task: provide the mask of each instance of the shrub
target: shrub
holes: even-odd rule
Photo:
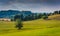
[[[43,19],[48,19],[48,16],[44,16]]]

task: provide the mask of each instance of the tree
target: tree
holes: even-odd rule
[[[14,19],[16,22],[16,29],[17,27],[19,31],[23,26],[22,23],[22,15],[16,15],[15,14]]]
[[[47,13],[48,16],[50,16],[54,13]]]
[[[41,12],[38,16],[38,18],[42,18],[42,14]]]
[[[34,15],[35,20],[36,19],[38,19],[38,14],[36,12]]]
[[[20,19],[16,19],[16,27],[19,31],[23,26],[22,23],[22,20]]]
[[[60,10],[59,13],[60,15]]]
[[[43,16],[46,16],[47,14],[48,13],[43,13]]]
[[[35,16],[33,12],[31,15],[32,20],[36,19],[35,18]]]
[[[32,20],[32,15],[28,15],[27,19],[30,20]]]
[[[54,11],[54,14],[59,14],[59,11]]]

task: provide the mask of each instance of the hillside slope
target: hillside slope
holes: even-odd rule
[[[53,15],[49,16],[49,19],[58,20],[60,20],[60,14],[56,15]]]

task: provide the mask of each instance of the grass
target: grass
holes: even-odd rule
[[[5,21],[0,21],[0,36],[60,36],[60,21],[58,20],[48,20],[38,19],[40,20],[36,20],[23,22],[23,26],[24,26],[21,30],[17,30],[14,26],[15,26],[15,22],[5,22],[7,21],[3,22]]]
[[[49,20],[50,19],[60,20],[60,14],[55,14],[57,15],[53,15],[49,16]]]

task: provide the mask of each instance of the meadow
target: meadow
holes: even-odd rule
[[[35,20],[29,21],[24,21],[23,24],[23,28],[20,30],[18,30],[15,28],[16,22],[10,22],[4,21],[0,21],[0,36],[60,36],[60,20],[48,20],[39,19]]]

